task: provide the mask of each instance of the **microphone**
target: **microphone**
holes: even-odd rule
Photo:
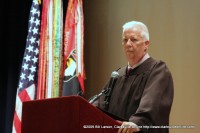
[[[119,76],[119,73],[117,71],[113,71],[111,75],[111,77],[108,87],[108,89],[111,89],[109,90],[113,89],[114,86]]]
[[[93,104],[91,103],[93,103],[98,99],[104,94],[105,90],[102,91],[102,92],[94,96],[89,99],[89,103]]]
[[[94,102],[98,99],[104,94],[108,97],[106,97],[106,101],[107,101],[111,98],[109,98],[111,94],[111,91],[115,84],[119,76],[118,72],[114,71],[115,72],[112,72],[110,81],[107,89],[103,90],[98,94],[94,96],[89,99],[89,103],[93,103]],[[107,103],[109,102],[105,102]]]
[[[112,93],[112,91],[119,76],[119,73],[117,71],[113,71],[111,75],[111,77],[106,93],[105,91],[105,96],[104,101],[105,105],[103,106],[105,106],[105,110],[108,110],[110,99],[110,97]]]

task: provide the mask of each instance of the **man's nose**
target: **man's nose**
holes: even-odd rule
[[[132,46],[132,42],[133,43],[130,38],[129,40],[128,38],[127,45]]]

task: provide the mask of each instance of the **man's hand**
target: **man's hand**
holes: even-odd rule
[[[139,130],[136,124],[135,124],[131,122],[123,122],[121,126],[121,128],[119,128],[118,133],[134,133],[138,131],[139,131]]]

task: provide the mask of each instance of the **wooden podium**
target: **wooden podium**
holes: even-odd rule
[[[22,133],[117,133],[118,129],[121,124],[122,123],[114,119],[86,101],[86,100],[79,96],[69,96],[67,97],[63,97],[55,98],[40,100],[28,101],[23,103],[22,112]]]

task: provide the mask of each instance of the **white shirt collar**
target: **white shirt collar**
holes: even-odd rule
[[[129,65],[129,61],[128,64],[128,69],[131,68],[129,69],[134,69],[135,68],[141,64],[150,57],[148,53],[146,53],[140,61],[136,64],[132,66]]]

